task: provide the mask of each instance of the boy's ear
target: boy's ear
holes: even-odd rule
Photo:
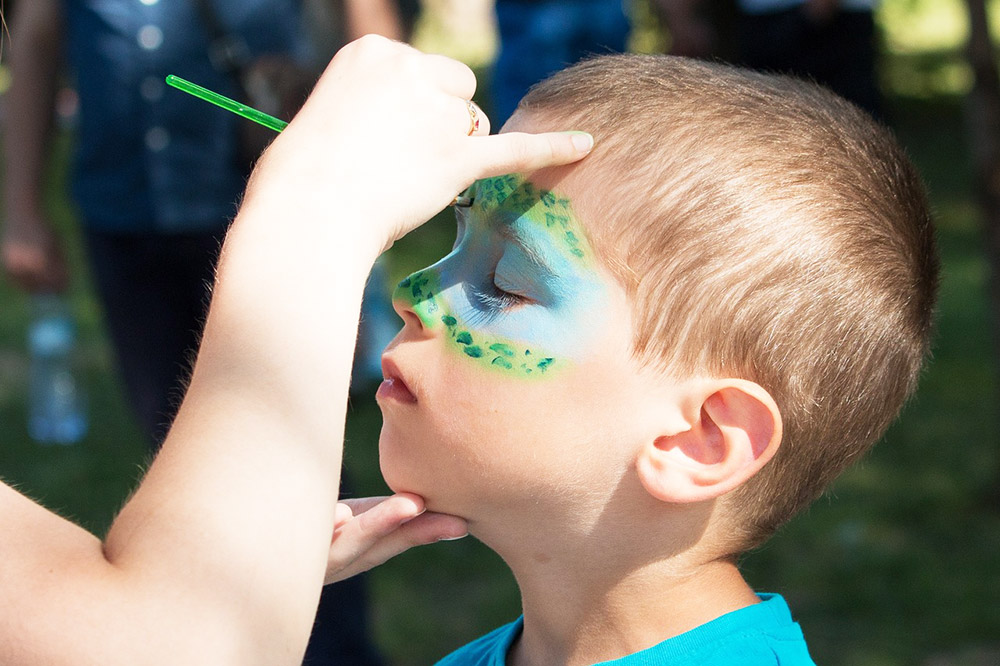
[[[782,425],[779,409],[770,394],[758,384],[741,379],[724,379],[702,384],[689,402],[684,418],[689,428],[680,431],[663,434],[644,444],[637,457],[636,466],[640,481],[652,496],[662,501],[674,503],[690,503],[716,498],[738,487],[763,467],[773,456],[781,443]]]

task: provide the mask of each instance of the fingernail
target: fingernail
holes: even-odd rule
[[[586,132],[576,131],[566,132],[571,135],[571,140],[575,148],[580,152],[589,153],[592,149],[594,145],[594,139],[592,135]]]
[[[442,537],[437,540],[439,541],[454,541],[462,539],[469,535],[466,533],[461,535],[452,537]]]
[[[410,517],[404,519],[400,524],[405,524],[413,520],[422,515],[426,512],[426,507],[425,507],[418,513]]]

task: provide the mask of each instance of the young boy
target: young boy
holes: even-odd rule
[[[571,67],[532,89],[504,130],[535,131],[573,127],[593,134],[596,148],[581,164],[478,181],[468,192],[474,204],[458,213],[458,238],[451,254],[400,283],[393,301],[406,324],[383,358],[381,467],[390,488],[422,495],[429,509],[466,518],[471,532],[502,556],[514,572],[522,594],[523,617],[450,655],[441,664],[718,664],[812,664],[802,635],[780,595],[755,595],[736,569],[739,555],[763,542],[878,439],[914,388],[928,346],[938,271],[932,226],[919,177],[891,136],[854,107],[813,84],[706,63],[651,56],[607,56]]]

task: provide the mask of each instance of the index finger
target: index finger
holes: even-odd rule
[[[564,165],[578,161],[591,152],[595,141],[589,133],[571,131],[533,134],[518,132],[510,132],[492,136],[471,138],[478,144],[476,149],[471,152],[476,162],[471,169],[476,179],[512,173],[520,173],[532,171],[547,167]]]

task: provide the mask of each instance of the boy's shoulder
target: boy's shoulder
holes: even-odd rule
[[[814,666],[799,625],[795,623],[784,599],[777,594],[760,594],[761,602],[727,614],[683,634],[666,640],[648,649],[611,661],[603,662],[604,666],[648,666],[694,664],[705,666],[738,664],[788,666]],[[523,620],[520,618],[466,645],[439,662],[437,666],[505,666],[506,655],[510,647],[520,634]]]

